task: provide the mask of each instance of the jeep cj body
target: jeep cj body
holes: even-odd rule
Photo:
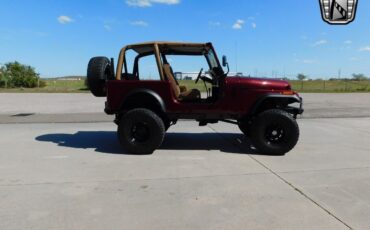
[[[151,153],[161,145],[168,128],[180,119],[192,119],[198,121],[201,126],[222,121],[238,125],[240,129],[251,141],[256,150],[263,154],[281,155],[291,150],[297,143],[299,136],[299,130],[296,120],[297,115],[303,113],[302,104],[302,98],[292,90],[288,82],[279,80],[233,76],[228,76],[229,68],[226,57],[222,57],[222,66],[211,43],[150,42],[138,44],[129,45],[121,49],[116,69],[113,60],[105,57],[93,57],[88,64],[87,78],[89,87],[94,96],[106,97],[105,112],[115,116],[115,122],[118,126],[118,139],[126,151],[137,154],[146,154]],[[183,73],[178,71],[185,66],[195,67],[201,63],[201,67],[196,76],[194,84],[202,82],[205,90],[203,94],[197,89],[187,88],[179,84],[178,78],[183,78]],[[227,67],[227,72],[223,71],[223,67]],[[183,79],[191,79],[188,75]]]

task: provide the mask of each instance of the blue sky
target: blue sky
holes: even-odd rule
[[[127,44],[152,40],[167,40],[201,42],[212,41],[219,55],[226,54],[233,71],[237,70],[246,74],[270,77],[277,76],[295,77],[296,74],[302,72],[313,78],[337,76],[339,68],[342,72],[342,76],[348,76],[354,73],[364,73],[370,77],[370,1],[360,0],[356,20],[347,26],[334,26],[324,23],[321,18],[318,0],[153,0],[92,0],[86,1],[36,0],[0,0],[0,63],[16,60],[34,66],[41,76],[48,77],[71,75],[86,75],[86,67],[90,57],[99,56],[117,57],[120,48]]]

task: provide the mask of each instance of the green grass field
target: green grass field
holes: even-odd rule
[[[370,81],[343,81],[345,80],[329,81],[318,80],[310,81],[302,81],[294,80],[289,82],[291,83],[293,89],[299,92],[318,92],[316,93],[325,92],[331,92],[335,93],[346,92],[370,92]]]
[[[84,83],[86,81],[82,80],[45,80],[46,84],[46,87],[40,88],[12,88],[8,89],[0,88],[0,92],[13,92],[20,93],[24,92],[25,93],[80,93],[89,92]]]
[[[326,93],[339,93],[362,92],[370,92],[370,81],[327,81],[320,80],[308,81],[301,81],[293,80],[289,82],[292,84],[293,89],[299,92]],[[89,93],[84,84],[84,80],[51,80],[46,80],[46,87],[40,88],[18,88],[8,89],[0,88],[0,92],[31,93]],[[196,85],[194,81],[180,81],[180,85],[184,85],[189,89],[196,88],[205,93],[205,88],[203,82],[199,82]]]

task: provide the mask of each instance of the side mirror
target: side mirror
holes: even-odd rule
[[[223,67],[226,67],[228,64],[227,57],[224,55],[222,58],[222,63]]]

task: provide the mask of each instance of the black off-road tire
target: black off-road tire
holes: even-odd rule
[[[293,149],[298,141],[299,137],[299,129],[298,125],[296,121],[290,114],[285,111],[277,109],[272,109],[263,112],[257,116],[253,122],[250,128],[250,138],[252,143],[259,153],[263,154],[272,155],[283,155]]]
[[[249,136],[250,132],[250,123],[247,121],[239,121],[238,124],[238,126],[241,131],[245,136]]]
[[[117,132],[119,140],[124,149],[129,153],[134,154],[150,154],[159,147],[160,147],[163,141],[165,133],[165,127],[163,122],[161,118],[156,114],[150,110],[146,109],[138,108],[139,109],[134,109],[124,114],[118,125],[118,130]]]
[[[93,95],[97,97],[102,97],[106,96],[106,92],[105,85],[107,79],[111,78],[111,71],[110,62],[108,58],[106,57],[95,57],[90,59],[88,66],[87,73],[87,83],[90,90]]]
[[[171,126],[171,122],[166,119],[163,119],[165,129],[166,133]]]

